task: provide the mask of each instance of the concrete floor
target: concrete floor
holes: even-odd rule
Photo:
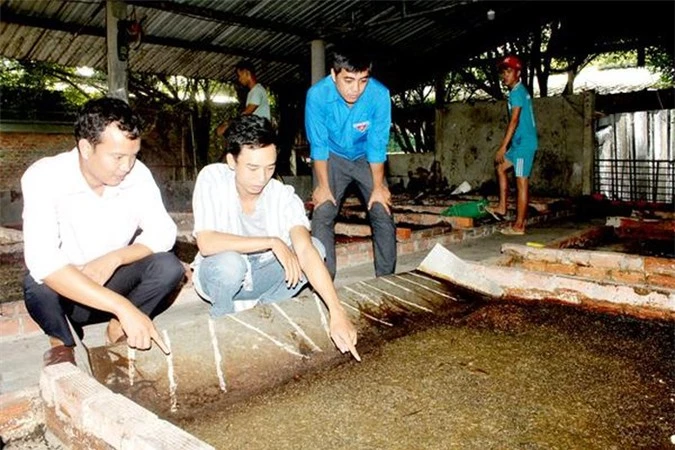
[[[38,335],[4,342],[0,342],[0,394],[37,386],[41,370],[43,353],[49,348],[46,336]],[[449,250],[466,260],[487,262],[499,258],[502,243],[511,243],[524,244],[531,242],[546,243],[598,224],[566,220],[560,222],[536,225],[528,228],[528,234],[523,236],[507,236],[497,233],[483,238],[473,239],[448,246]],[[199,299],[192,288],[185,288],[174,306],[155,319],[158,328],[162,329],[174,323],[182,321],[206,310],[209,306]],[[360,265],[338,270],[335,283],[339,287],[375,277],[372,263]],[[414,270],[429,252],[425,251],[398,257],[397,273]],[[84,345],[95,347],[103,345],[105,324],[88,326],[85,330]]]

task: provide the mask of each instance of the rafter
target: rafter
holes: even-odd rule
[[[294,64],[300,64],[302,60],[299,56],[280,55],[265,52],[255,51],[234,47],[215,45],[208,43],[190,41],[173,38],[143,35],[143,43],[148,44],[197,51],[210,52],[249,58],[257,58],[262,60]],[[84,35],[105,38],[106,33],[105,28],[71,22],[66,22],[34,16],[22,15],[11,10],[4,5],[0,5],[0,12],[3,22],[42,29],[69,33],[75,35]]]
[[[278,22],[214,9],[195,6],[177,2],[167,1],[126,0],[127,4],[145,8],[150,8],[172,13],[238,26],[242,26],[248,28],[294,35],[308,39],[313,39],[317,37],[317,33],[307,29]]]

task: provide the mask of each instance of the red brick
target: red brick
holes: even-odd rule
[[[58,134],[48,133],[1,133],[0,138],[0,158],[3,162],[0,177],[0,190],[19,189],[21,176],[27,167],[35,161],[45,156],[49,156],[74,148],[74,140],[71,133]]]
[[[628,272],[615,270],[610,272],[611,274],[611,279],[617,282],[628,284],[642,284],[646,283],[645,275],[641,273],[637,272]]]
[[[24,301],[18,301],[13,303],[15,303],[15,310],[17,314],[28,314],[25,303]]]
[[[70,375],[59,378],[54,381],[54,400],[57,410],[67,415],[75,426],[81,427],[83,422],[83,413],[86,413],[86,405],[90,402],[96,399],[108,399],[115,395],[109,390],[93,378],[80,371]]]
[[[0,316],[7,318],[8,317],[14,317],[16,313],[15,310],[16,309],[15,304],[18,302],[6,302],[4,303],[0,303]]]
[[[55,408],[49,407],[45,409],[45,426],[68,449],[77,450],[110,450],[112,447],[103,440],[83,431],[73,424],[68,418],[64,418],[61,413],[57,413]]]
[[[591,267],[577,266],[576,272],[577,276],[580,276],[600,281],[606,281],[610,276],[607,270],[601,268]]]
[[[566,263],[572,263],[578,266],[592,266],[591,259],[592,251],[571,250],[573,251],[565,250],[553,249],[552,252],[557,255],[559,261]]]
[[[349,255],[345,254],[341,254],[343,255],[336,255],[336,266],[339,267],[348,267],[349,265]]]
[[[437,243],[432,240],[416,240],[418,241],[414,241],[414,251],[416,252],[424,250],[427,250],[433,247]]]
[[[654,273],[666,275],[675,276],[675,260],[671,259],[664,258],[650,257],[644,257],[644,271],[648,274]]]
[[[459,242],[461,240],[461,236],[455,231],[452,232],[444,235],[443,235],[438,242],[442,244],[443,245],[447,245]]]
[[[664,287],[671,289],[675,289],[675,277],[667,275],[655,274],[646,274],[647,280],[649,285]]]
[[[42,331],[38,324],[27,314],[20,317],[20,319],[22,326],[22,330],[23,334],[28,334]]]
[[[396,235],[397,241],[403,241],[411,239],[412,234],[412,230],[409,228],[398,228],[397,226],[396,231]]]
[[[575,275],[577,271],[577,267],[575,265],[558,263],[546,263],[544,267],[544,271],[551,273],[567,275]]]
[[[372,255],[372,241],[368,241],[366,242],[361,242],[354,246],[353,251],[356,253],[360,253],[371,252]]]
[[[39,403],[39,394],[37,389],[31,389],[7,393],[0,395],[0,436],[6,439],[25,436],[36,430],[40,425],[42,421],[41,416],[41,407],[38,407]]]
[[[449,217],[451,223],[453,228],[457,228],[461,229],[468,228],[473,228],[474,224],[474,222],[473,218],[463,217]]]
[[[21,301],[17,301],[19,302],[14,302],[14,307],[16,311],[17,314],[28,314],[28,310],[26,308],[26,303]]]
[[[372,261],[372,255],[368,255],[370,254],[363,252],[359,252],[361,253],[354,253],[350,254],[348,259],[350,267],[351,266],[356,265]]]
[[[414,252],[414,242],[416,241],[408,241],[403,243],[399,243],[397,246],[397,253],[400,255],[405,254],[409,254]]]
[[[340,222],[335,224],[335,234],[347,236],[366,237],[372,234],[370,225],[360,224],[353,224]]]
[[[672,240],[675,235],[675,220],[647,220],[625,217],[619,217],[620,226],[615,227],[615,233],[621,237],[642,238],[651,239]]]
[[[9,318],[2,317],[0,320],[0,337],[4,337],[15,336],[19,335],[21,331],[21,326],[20,319],[15,317]]]
[[[542,261],[534,260],[525,260],[520,263],[516,266],[523,269],[541,272],[545,272],[546,270],[547,263]]]
[[[416,236],[416,238],[422,238],[420,239],[428,238],[432,236],[433,236],[433,228],[429,228],[431,229],[424,229],[419,231],[419,236]]]
[[[614,269],[619,267],[619,263],[622,255],[608,252],[593,252],[589,257],[589,262],[590,266],[594,267],[610,269]]]

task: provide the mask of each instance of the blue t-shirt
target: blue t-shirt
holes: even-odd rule
[[[361,96],[350,108],[339,93],[331,76],[329,75],[312,86],[307,93],[305,115],[305,127],[310,146],[310,155],[313,160],[327,160],[330,152],[352,161],[365,157],[369,163],[382,163],[386,161],[386,151],[390,133],[391,119],[391,99],[388,89],[375,79],[370,78]]]
[[[533,110],[531,97],[525,86],[520,81],[510,92],[509,94],[508,105],[510,115],[513,107],[520,107],[521,110],[517,126],[511,142],[511,148],[521,148],[536,149],[538,146],[538,142],[536,126]]]

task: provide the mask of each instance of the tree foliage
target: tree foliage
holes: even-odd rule
[[[7,59],[1,59],[2,70],[0,72],[0,109],[3,119],[26,119],[42,121],[68,121],[72,119],[77,110],[90,96],[82,87],[83,77],[79,76],[74,69],[47,63],[29,61],[23,62]]]
[[[146,74],[130,72],[128,78],[130,102],[144,119],[146,133],[154,133],[159,143],[155,146],[158,152],[172,153],[178,146],[182,156],[170,155],[175,160],[181,159],[180,163],[199,168],[218,159],[222,150],[211,138],[217,125],[238,114],[236,102],[222,107],[214,103],[213,97],[219,93],[234,97],[236,93],[231,84],[211,80]],[[105,95],[107,91],[106,74],[96,71],[86,77],[74,69],[50,63],[1,59],[2,69],[0,73],[0,112],[4,120],[18,120],[72,122],[80,106],[90,99]]]
[[[634,67],[638,66],[637,50],[606,53],[597,53],[593,46],[582,46],[572,53],[561,53],[559,49],[569,37],[575,35],[575,31],[569,23],[558,21],[534,24],[530,32],[505,41],[491,49],[470,59],[467,63],[436,75],[437,79],[433,91],[427,83],[394,96],[393,136],[398,148],[408,153],[433,151],[433,107],[456,101],[471,101],[475,99],[488,99],[503,100],[507,91],[501,83],[495,63],[508,54],[517,54],[524,60],[525,66],[522,71],[523,82],[533,93],[536,80],[539,96],[544,97],[549,95],[548,85],[550,76],[556,74],[568,74],[568,79],[563,95],[572,93],[575,78],[580,71],[591,64],[607,67]],[[653,71],[661,73],[660,88],[674,87],[675,83],[675,61],[670,47],[649,47],[644,50],[644,64]]]
[[[643,50],[643,56],[641,57],[640,52],[635,50],[620,52],[616,52],[606,53],[598,55],[594,58],[593,63],[605,68],[627,68],[636,67],[643,65],[652,71],[660,74],[660,81],[657,88],[672,88],[675,84],[675,62],[674,55],[661,47],[650,46]]]
[[[428,86],[421,85],[414,89],[411,89],[400,94],[393,96],[392,126],[393,136],[396,147],[407,153],[416,153],[433,151],[433,90]]]

